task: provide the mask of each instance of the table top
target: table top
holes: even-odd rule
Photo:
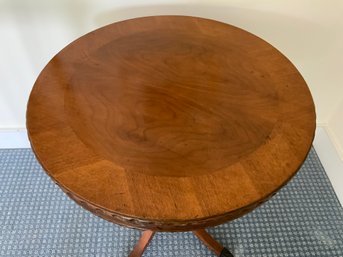
[[[254,35],[230,25],[207,19],[183,16],[155,16],[133,19],[115,23],[91,32],[71,43],[54,57],[40,74],[31,92],[27,112],[27,128],[32,147],[38,160],[51,178],[75,201],[98,216],[116,223],[137,228],[165,231],[181,231],[213,226],[244,215],[268,199],[292,178],[305,160],[313,140],[315,128],[315,110],[310,92],[303,78],[291,62],[271,45]]]

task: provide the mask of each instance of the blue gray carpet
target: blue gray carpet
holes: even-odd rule
[[[91,257],[96,256],[103,257],[126,257],[138,239],[141,232],[112,224],[97,217],[86,211],[67,198],[62,192],[45,174],[33,155],[30,149],[16,149],[14,150],[0,150],[0,256],[8,257],[15,256],[35,256]],[[234,253],[236,257],[280,257],[293,256],[343,257],[343,210],[339,203],[328,179],[314,150],[312,150],[301,170],[291,182],[272,199],[261,207],[240,219],[208,230],[219,241]],[[165,257],[169,256],[202,257],[215,256],[190,233],[157,233],[143,257]]]

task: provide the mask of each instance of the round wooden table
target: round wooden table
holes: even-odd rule
[[[91,32],[71,43],[54,57],[40,74],[31,92],[27,112],[27,128],[33,151],[46,172],[70,198],[99,217],[118,224],[144,230],[143,235],[130,255],[136,257],[141,255],[156,231],[192,231],[211,249],[219,256],[232,256],[230,252],[214,240],[204,229],[235,219],[253,210],[272,196],[293,177],[306,158],[313,140],[315,128],[315,109],[309,89],[297,70],[286,57],[265,41],[243,30],[227,24],[202,18],[179,16],[157,16],[133,19],[115,23]]]

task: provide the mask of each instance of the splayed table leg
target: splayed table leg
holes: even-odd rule
[[[218,256],[221,257],[234,257],[231,252],[220,244],[209,234],[203,229],[199,229],[201,230],[196,230],[192,232],[211,250]]]
[[[152,239],[155,233],[156,232],[149,230],[147,230],[143,232],[141,237],[130,254],[129,257],[141,257],[147,247]]]

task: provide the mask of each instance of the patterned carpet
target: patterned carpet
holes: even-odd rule
[[[138,239],[141,232],[112,224],[97,217],[86,211],[67,198],[57,186],[49,179],[35,159],[30,149],[15,149],[13,150],[0,150],[0,256],[10,257],[15,256],[38,256],[89,257],[97,256],[126,257]],[[278,257],[293,256],[343,257],[343,210],[339,203],[328,179],[314,150],[312,150],[301,170],[295,178],[271,200],[253,212],[237,220],[208,230],[213,236],[234,253],[235,257]],[[175,256],[196,257],[215,256],[190,233],[160,233],[155,236],[143,257],[160,257]]]

